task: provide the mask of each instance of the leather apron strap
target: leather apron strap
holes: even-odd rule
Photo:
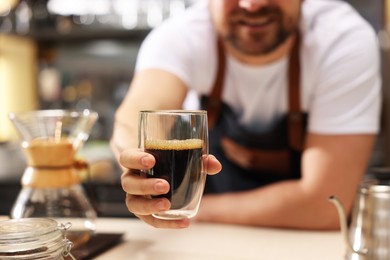
[[[211,92],[208,97],[205,109],[207,110],[208,114],[208,125],[210,129],[214,126],[220,113],[222,105],[222,92],[224,83],[226,67],[226,58],[224,49],[222,41],[218,37],[217,44],[217,56],[218,60],[217,72],[213,87]]]
[[[304,131],[304,119],[301,111],[300,100],[300,37],[298,32],[297,34],[290,55],[288,73],[288,100],[289,104],[288,109],[288,136],[290,148],[291,148],[297,151],[301,151],[303,147]],[[209,128],[212,129],[216,122],[220,113],[222,105],[222,92],[224,83],[226,68],[226,57],[222,41],[219,38],[217,42],[218,58],[218,64],[217,73],[211,93],[209,95],[205,108],[208,112],[208,120]]]
[[[300,36],[297,32],[290,56],[289,63],[288,73],[289,83],[289,100],[288,123],[288,135],[290,147],[291,148],[300,152],[303,149],[304,131],[304,122],[303,115],[301,111],[300,98],[300,74],[301,70],[300,61]]]

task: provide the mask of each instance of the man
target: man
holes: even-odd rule
[[[152,213],[168,209],[170,201],[163,199],[148,199],[146,195],[167,193],[169,184],[161,179],[145,179],[136,174],[137,170],[154,167],[154,157],[137,149],[137,125],[138,111],[142,109],[180,109],[189,90],[195,91],[201,99],[203,108],[208,109],[210,120],[210,154],[217,155],[208,158],[208,176],[205,194],[196,220],[223,223],[303,229],[333,229],[338,227],[338,219],[336,211],[328,200],[329,195],[338,195],[349,213],[356,190],[366,170],[379,124],[380,96],[379,54],[375,34],[368,24],[345,2],[333,0],[234,0],[201,0],[183,16],[175,18],[156,28],[143,43],[138,59],[136,73],[128,94],[117,112],[112,145],[124,170],[122,177],[122,186],[127,195],[126,202],[128,209],[145,222],[155,227],[184,228],[190,224],[189,220],[166,221],[153,218]]]

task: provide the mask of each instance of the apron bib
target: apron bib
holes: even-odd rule
[[[249,131],[240,125],[234,111],[221,99],[226,69],[226,59],[222,43],[218,40],[218,66],[216,78],[212,91],[208,96],[201,97],[202,108],[208,111],[209,125],[209,153],[215,155],[222,165],[222,172],[216,175],[207,177],[205,193],[216,193],[240,191],[257,188],[275,182],[288,179],[298,179],[301,175],[301,154],[307,119],[307,115],[301,112],[299,84],[300,84],[299,39],[297,35],[289,60],[288,76],[289,80],[288,89],[289,109],[287,114],[283,117],[268,131],[262,134],[256,134]]]

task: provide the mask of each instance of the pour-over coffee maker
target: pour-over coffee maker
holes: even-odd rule
[[[27,160],[27,166],[21,180],[22,188],[11,211],[11,218],[15,219],[37,217],[45,217],[54,219],[61,223],[71,223],[71,227],[67,234],[68,239],[77,245],[87,242],[95,229],[95,223],[96,213],[85,193],[82,186],[79,172],[81,168],[88,166],[75,159],[77,151],[88,138],[91,130],[98,117],[97,113],[89,110],[79,111],[55,110],[41,110],[21,113],[11,113],[10,118],[22,137],[22,148]]]

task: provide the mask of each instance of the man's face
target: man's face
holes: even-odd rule
[[[301,3],[304,0],[209,0],[211,14],[218,33],[226,42],[238,51],[247,55],[261,55],[270,53],[282,44],[298,27]]]

